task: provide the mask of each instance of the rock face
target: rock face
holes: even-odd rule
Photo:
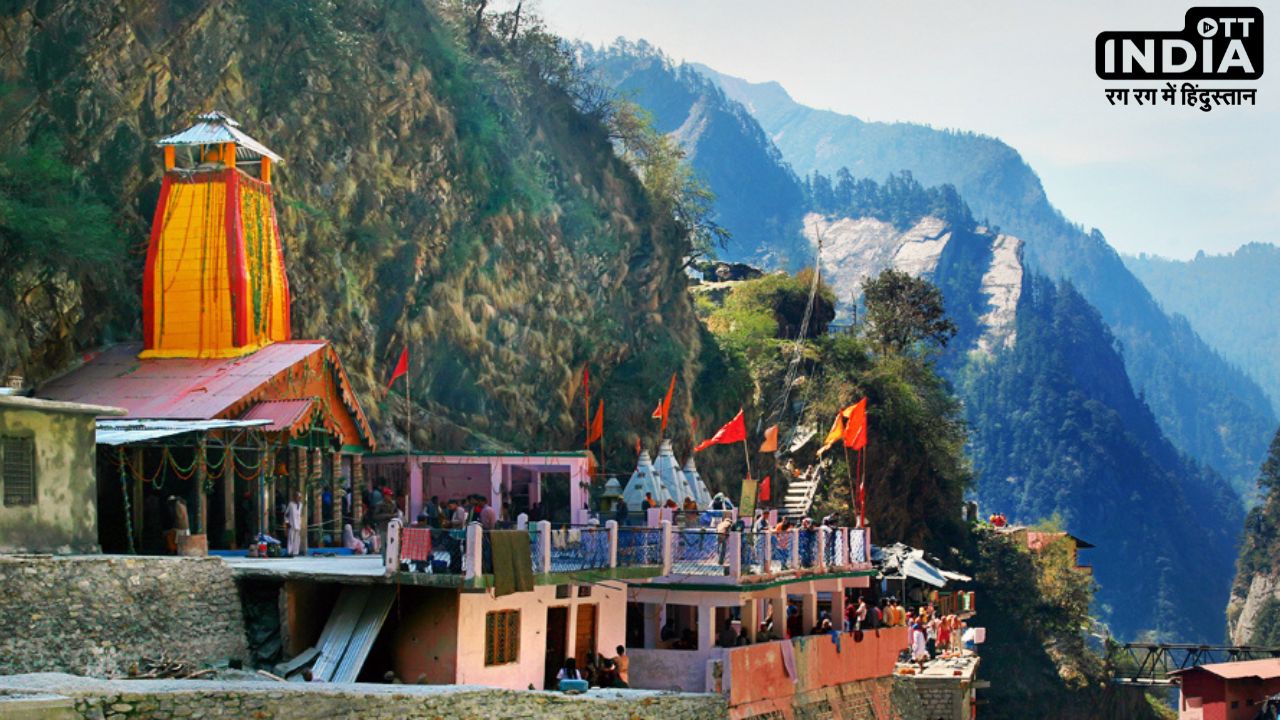
[[[245,658],[248,654],[240,598],[229,568],[217,558],[128,558],[104,556],[15,556],[0,558],[0,674],[59,671],[96,675],[124,675],[145,657],[183,661],[193,665]]]
[[[1016,315],[1023,281],[1022,242],[1016,237],[994,234],[981,226],[970,231],[957,230],[941,219],[930,216],[922,217],[910,228],[902,231],[892,223],[874,218],[830,218],[811,212],[804,219],[804,234],[816,247],[821,240],[824,278],[835,290],[840,301],[839,316],[847,320],[851,312],[851,302],[860,297],[864,281],[890,268],[939,281],[937,274],[956,236],[963,235],[963,245],[977,249],[988,258],[979,277],[956,278],[969,286],[963,292],[980,295],[977,322],[979,334],[972,342],[977,349],[987,353],[1013,346],[1016,339]],[[954,312],[964,306],[948,297],[948,310]]]
[[[1267,575],[1255,575],[1249,583],[1247,591],[1243,597],[1233,595],[1228,606],[1229,630],[1232,643],[1238,645],[1253,645],[1255,636],[1259,629],[1259,620],[1263,610],[1270,603],[1280,602],[1280,578]]]
[[[700,339],[682,268],[689,240],[671,217],[655,211],[634,172],[616,156],[602,125],[577,111],[566,92],[540,75],[536,59],[515,54],[434,2],[277,3],[273,2],[172,3],[93,0],[70,6],[32,1],[9,4],[0,14],[5,46],[0,138],[10,147],[52,137],[115,213],[134,248],[144,247],[160,184],[161,154],[151,143],[203,111],[222,108],[286,160],[273,177],[291,290],[294,336],[331,339],[387,447],[402,445],[404,409],[399,393],[386,400],[385,381],[403,346],[410,346],[416,447],[565,447],[582,428],[572,411],[583,364],[591,364],[597,388],[611,394],[609,425],[644,421],[648,400],[676,369],[692,377]],[[89,346],[139,336],[137,289],[141,282],[141,254],[118,259],[127,287],[70,332],[42,333],[39,348],[0,360],[0,372],[17,367],[35,382],[62,369],[48,358],[72,359]],[[674,422],[682,423],[689,397],[683,385],[674,402]],[[662,364],[639,360],[641,348],[665,358]]]

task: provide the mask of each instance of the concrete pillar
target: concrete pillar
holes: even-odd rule
[[[478,523],[469,523],[466,529],[466,542],[464,566],[465,578],[469,580],[482,574],[482,553],[483,531],[482,526]]]
[[[577,647],[577,618],[578,604],[576,600],[576,587],[570,585],[571,600],[568,607],[567,620],[568,630],[566,640],[566,657],[577,657],[579,650]],[[583,663],[579,663],[580,668]]]
[[[332,535],[335,545],[339,543],[342,536],[343,523],[342,500],[343,495],[342,480],[342,455],[338,452],[330,452],[329,459],[332,473],[330,485],[331,500],[330,525]]]
[[[312,449],[311,454],[311,459],[309,483],[310,493],[310,510],[309,514],[311,526],[310,533],[310,547],[321,547],[323,535],[322,483],[323,477],[323,452],[319,449]]]
[[[662,560],[661,575],[664,576],[670,575],[672,566],[673,554],[673,542],[671,521],[667,520],[662,520],[660,525],[661,529],[662,543]]]
[[[309,495],[307,491],[307,481],[309,477],[308,460],[308,454],[306,448],[294,447],[294,465],[290,480],[291,486],[288,493],[288,497],[291,502],[295,492],[301,496],[302,507],[301,518],[302,523],[301,536],[302,550],[304,554],[308,548],[308,520],[307,505],[309,501]]]
[[[605,524],[608,535],[609,549],[609,568],[617,568],[618,546],[618,525],[616,520],[609,519]]]
[[[275,492],[274,469],[275,455],[273,447],[268,446],[259,450],[259,475],[255,494],[256,500],[255,506],[256,510],[255,534],[272,534],[271,521],[273,514]]]
[[[760,621],[759,618],[759,601],[756,597],[747,596],[744,600],[741,607],[741,620],[748,639],[753,643],[756,641]]]
[[[737,578],[741,576],[742,568],[741,556],[742,540],[742,532],[733,531],[729,533],[727,540],[727,550],[726,557],[728,565],[728,573],[730,577]]]
[[[773,532],[771,528],[765,530],[762,545],[762,573],[767,574],[772,572]]]
[[[815,550],[816,554],[814,565],[816,568],[825,569],[826,548],[830,540],[830,530],[825,527],[820,527],[816,536],[816,546]]]
[[[714,647],[717,628],[714,623],[715,617],[715,607],[706,603],[697,605],[697,650],[706,651]]]
[[[234,549],[238,547],[238,540],[236,536],[236,498],[235,491],[236,465],[234,448],[224,445],[221,477],[223,513],[224,521],[223,525],[222,542],[227,549]]]
[[[393,518],[388,524],[386,542],[384,546],[384,571],[386,575],[390,576],[399,571],[400,563],[400,552],[402,532],[402,523],[398,520]]]
[[[527,513],[520,513],[516,518],[516,529],[520,530],[524,530],[528,529],[528,523],[529,517]]]
[[[835,581],[836,590],[833,596],[833,614],[838,613],[838,616],[832,619],[833,624],[843,629],[844,619],[846,617],[847,601],[844,580],[838,577]]]
[[[812,582],[804,584],[804,593],[802,596],[801,608],[802,632],[808,633],[817,623],[818,616],[817,601],[817,594]]]
[[[356,533],[360,532],[363,525],[363,498],[365,487],[365,479],[362,455],[353,455],[352,460],[352,505],[353,527]]]
[[[552,569],[551,560],[551,522],[547,520],[542,520],[537,523],[538,532],[540,537],[541,550],[540,567],[535,569],[545,574],[550,573]]]
[[[660,631],[662,624],[662,605],[657,603],[642,603],[644,634],[644,647],[650,649],[657,648],[660,638]]]
[[[790,559],[789,563],[791,568],[795,569],[800,567],[799,536],[801,531],[797,528],[792,528],[789,532],[789,540]]]
[[[192,529],[193,534],[207,534],[207,498],[205,492],[205,486],[207,479],[207,447],[205,438],[203,434],[197,443],[195,464],[196,464],[194,477],[197,505],[194,520],[198,525],[198,529]]]
[[[786,638],[787,602],[786,585],[781,585],[770,589],[768,596],[775,634],[778,638]]]

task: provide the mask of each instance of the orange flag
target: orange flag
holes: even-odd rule
[[[828,434],[823,441],[823,445],[818,454],[820,455],[824,453],[833,445],[841,440],[843,436],[845,427],[844,416],[843,410],[836,415],[831,428]]]
[[[778,445],[778,427],[776,424],[764,430],[764,439],[759,449],[760,453],[772,453],[777,451]]]
[[[670,382],[669,387],[664,398],[658,404],[651,416],[652,418],[661,420],[661,432],[665,432],[668,423],[670,406],[676,382],[676,373],[673,373]]]
[[[603,399],[600,399],[596,413],[590,425],[587,441],[588,445],[602,438],[603,432],[603,416],[604,406]]]
[[[409,360],[407,346],[402,349],[403,350],[388,382],[388,388],[390,388],[398,378],[407,374]]]
[[[851,449],[860,450],[866,446],[867,438],[866,398],[864,398],[849,408],[850,412],[843,433],[843,441],[845,446]]]

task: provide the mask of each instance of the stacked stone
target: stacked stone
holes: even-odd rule
[[[0,558],[0,674],[58,671],[101,676],[126,674],[147,658],[164,658],[194,666],[246,658],[247,652],[241,603],[230,569],[218,558],[187,558],[87,556],[79,557],[16,556]]]

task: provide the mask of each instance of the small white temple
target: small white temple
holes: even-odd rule
[[[662,439],[657,456],[654,461],[654,472],[665,489],[669,497],[682,507],[686,498],[692,498],[702,509],[708,506],[700,502],[687,480],[674,455],[671,439]]]
[[[691,453],[684,467],[683,472],[687,482],[693,492],[693,497],[700,508],[709,508],[712,497],[704,481],[701,477],[696,467],[693,454]]]
[[[623,498],[629,510],[637,510],[642,509],[646,493],[650,494],[655,502],[661,507],[670,497],[662,483],[655,474],[651,459],[647,451],[642,450],[639,456],[637,467],[623,491]]]

